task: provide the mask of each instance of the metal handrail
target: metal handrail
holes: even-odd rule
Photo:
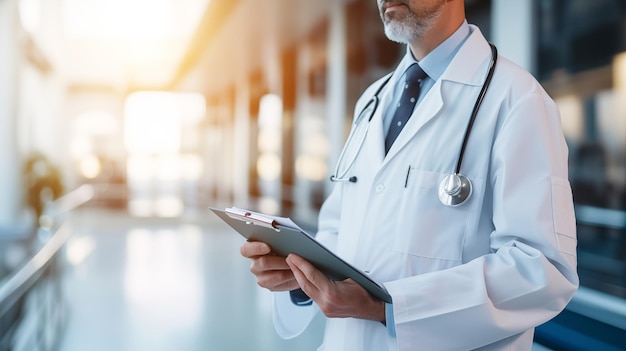
[[[68,224],[63,224],[48,241],[37,253],[34,257],[16,272],[7,280],[0,285],[0,316],[4,315],[33,285],[52,261],[52,259],[59,251],[70,237],[71,231]]]
[[[71,231],[69,224],[64,223],[53,231],[51,236],[39,251],[24,265],[5,280],[0,282],[0,317],[4,315],[33,285],[51,263],[53,259],[70,237]],[[46,229],[51,231],[55,223],[55,218],[76,208],[87,202],[93,197],[94,193],[93,188],[87,185],[83,185],[47,205],[46,210],[40,221],[49,224]]]
[[[94,186],[85,184],[53,201],[50,202],[45,205],[44,212],[39,219],[39,225],[46,229],[52,229],[56,221],[59,217],[84,204],[94,198],[95,194]]]
[[[578,223],[617,229],[626,229],[626,211],[620,210],[587,205],[576,205],[575,208],[576,218]]]
[[[584,287],[580,287],[568,305],[567,309],[574,312],[626,331],[626,300],[621,298]]]

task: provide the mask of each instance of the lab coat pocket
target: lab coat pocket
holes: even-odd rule
[[[447,174],[425,171],[411,168],[406,184],[399,208],[394,238],[394,250],[411,255],[433,259],[458,261],[462,259],[463,246],[468,223],[470,209],[473,202],[472,196],[466,202],[457,207],[444,206],[439,200],[437,192],[439,184]]]
[[[570,185],[567,179],[556,177],[552,177],[552,207],[554,227],[558,244],[559,250],[565,254],[576,255],[577,238],[576,240],[576,226],[574,212],[572,193]]]

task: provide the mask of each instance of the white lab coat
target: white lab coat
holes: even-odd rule
[[[578,286],[576,267],[576,233],[572,196],[567,173],[567,150],[556,106],[531,75],[501,56],[498,60],[494,77],[471,133],[461,170],[473,183],[473,194],[467,202],[456,208],[442,206],[436,194],[441,180],[454,170],[463,136],[475,100],[484,81],[491,55],[489,45],[478,29],[472,25],[471,33],[443,75],[425,97],[385,158],[382,108],[375,113],[367,138],[350,174],[358,176],[358,183],[338,182],[320,212],[318,238],[344,258],[383,284],[392,296],[396,337],[391,337],[382,323],[355,319],[328,319],[322,350],[527,350],[531,349],[534,327],[554,317],[565,307]],[[275,326],[282,337],[293,337],[303,329],[318,307],[297,307],[289,303],[288,293],[276,293],[275,298]],[[366,90],[354,109],[358,114],[379,85],[379,80]]]

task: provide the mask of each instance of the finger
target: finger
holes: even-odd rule
[[[307,261],[296,255],[291,254],[287,257],[286,261],[289,265],[299,285],[306,294],[314,300],[320,299],[323,290],[328,288],[329,281],[324,274]]]
[[[257,284],[262,287],[268,289],[272,291],[285,291],[297,289],[299,287],[298,283],[293,274],[290,270],[285,271],[275,271],[267,272],[262,274],[256,275],[257,279]]]
[[[256,276],[258,285],[273,291],[277,291],[292,290],[298,288],[298,284],[290,268],[286,262],[284,257],[276,256],[267,255],[263,256],[257,256],[256,258],[252,258],[252,263],[250,269],[251,272]]]
[[[240,250],[241,255],[247,258],[251,258],[264,255],[268,255],[271,251],[271,247],[267,244],[262,242],[256,241],[247,241],[241,245]]]
[[[290,263],[291,270],[293,274],[295,279],[299,286],[304,292],[307,295],[314,300],[316,300],[319,294],[317,288],[311,283],[303,272],[299,268],[299,267],[292,263]]]
[[[287,257],[286,261],[290,266],[295,265],[307,278],[310,281],[317,286],[326,284],[330,281],[324,274],[309,262],[301,257],[295,254],[291,254]]]
[[[284,257],[276,256],[272,256],[266,255],[264,256],[258,256],[252,259],[250,270],[253,274],[258,274],[263,272],[270,271],[283,270],[290,271],[290,268],[286,261]]]
[[[286,282],[275,287],[273,291],[290,291],[295,290],[300,288],[298,282],[294,279],[291,280]]]

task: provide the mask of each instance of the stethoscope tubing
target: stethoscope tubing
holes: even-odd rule
[[[368,130],[371,121],[378,107],[379,101],[380,101],[379,96],[383,89],[387,84],[393,75],[393,71],[386,78],[376,91],[373,96],[363,108],[359,114],[359,116],[355,122],[355,126],[361,123],[361,116],[373,103],[372,110],[367,121],[367,126]],[[344,147],[340,153],[335,171],[329,179],[333,182],[342,182],[347,181],[355,183],[357,180],[357,176],[352,176],[346,179],[344,174],[339,175],[339,166],[344,157],[347,147]],[[353,127],[348,137],[345,145],[347,145],[353,141],[355,127]],[[346,168],[346,173],[350,169],[356,158],[356,155]],[[355,154],[358,155],[364,143],[364,140],[362,140]],[[367,129],[364,136],[365,139],[367,133]]]
[[[498,55],[497,49],[495,45],[491,43],[489,43],[492,52],[490,66],[488,71],[487,76],[476,101],[470,118],[467,126],[458,158],[457,163],[454,174],[460,174],[461,166],[471,131],[482,103],[486,94],[487,90],[491,83],[492,78],[495,71],[495,66],[497,61]]]

